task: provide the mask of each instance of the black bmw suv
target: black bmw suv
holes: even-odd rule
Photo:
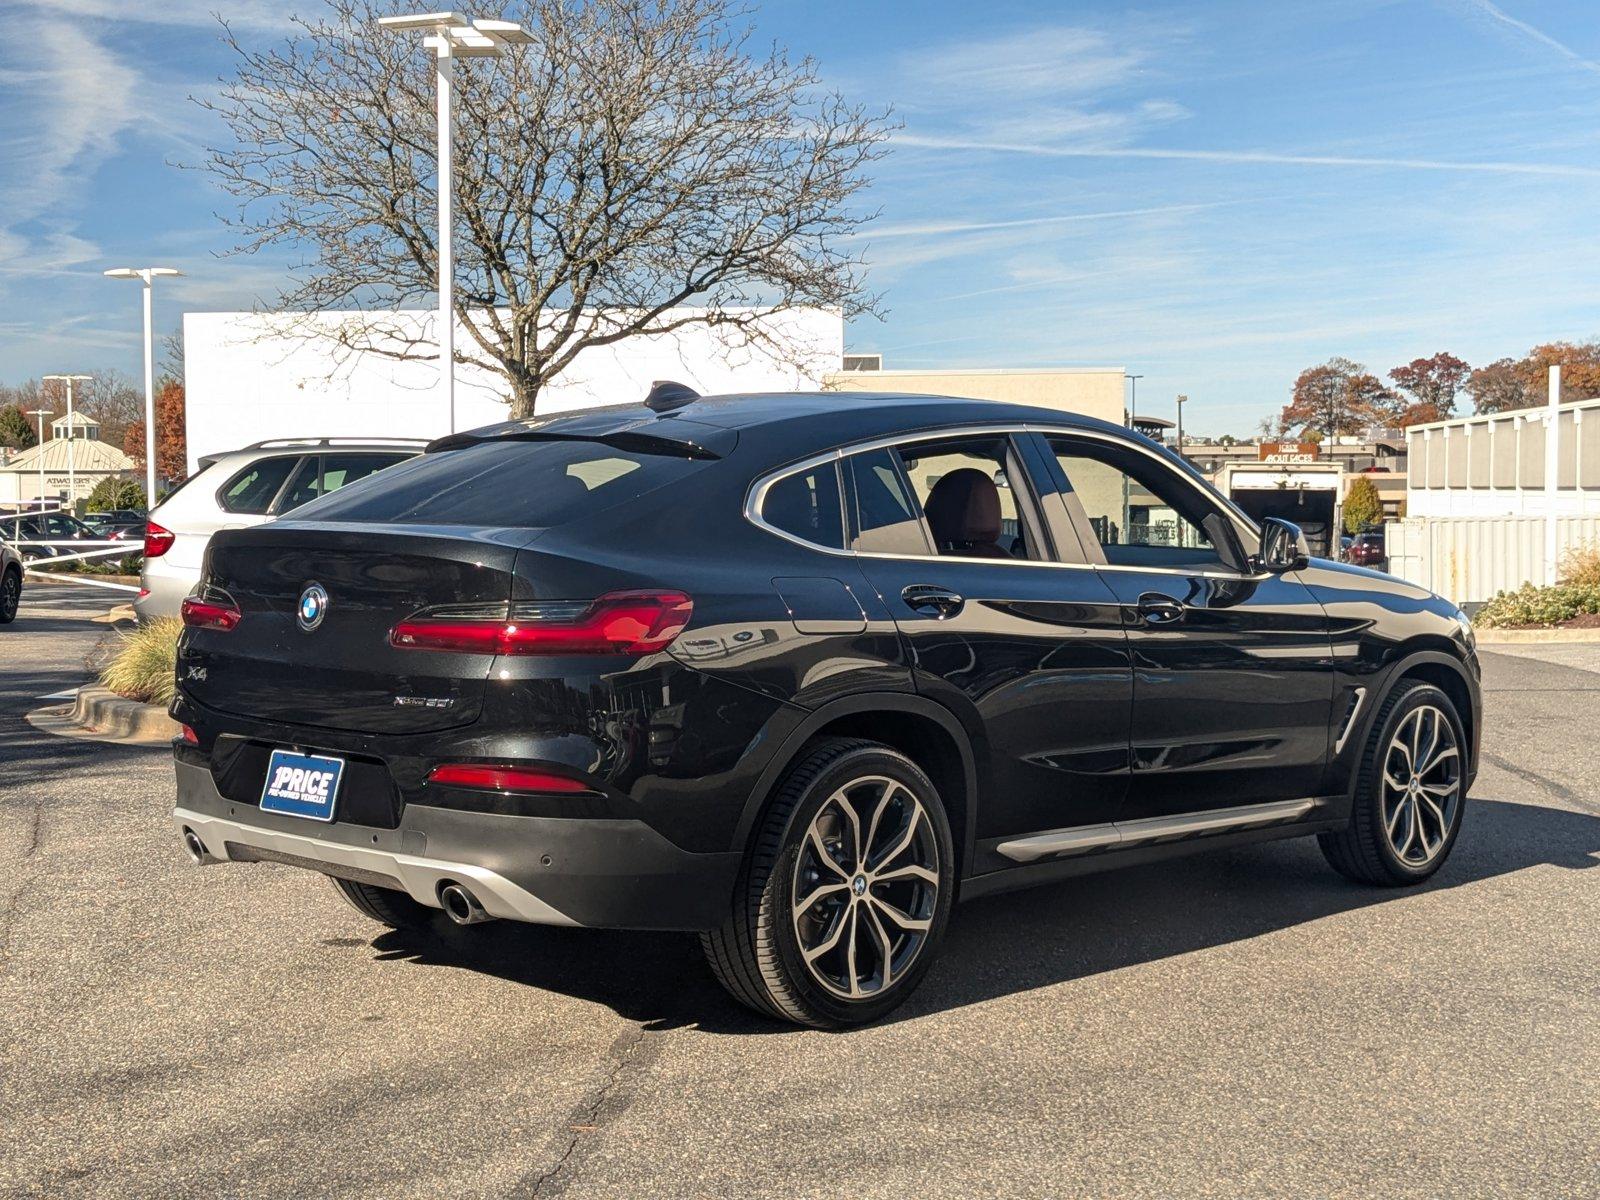
[[[1476,765],[1481,713],[1473,633],[1454,605],[1394,577],[1309,558],[1296,528],[1276,520],[1257,528],[1176,456],[1119,426],[1032,408],[942,397],[784,394],[704,397],[667,385],[641,404],[503,424],[437,441],[424,455],[301,508],[289,519],[214,536],[199,589],[186,603],[178,663],[177,826],[196,861],[282,862],[323,872],[362,913],[398,928],[448,917],[700,932],[712,970],[738,1000],[769,1015],[826,1028],[875,1019],[904,999],[928,969],[957,899],[1214,846],[1314,834],[1337,871],[1369,885],[1414,885],[1440,868],[1457,836]]]

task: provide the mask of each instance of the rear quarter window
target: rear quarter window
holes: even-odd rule
[[[624,449],[592,441],[531,441],[506,439],[420,456],[371,476],[358,487],[331,493],[296,510],[293,520],[543,528],[589,516],[662,487],[680,483],[708,465],[705,460]]]

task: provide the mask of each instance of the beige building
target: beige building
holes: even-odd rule
[[[1091,416],[1121,425],[1125,419],[1126,375],[1123,367],[1031,369],[973,369],[885,370],[872,366],[877,356],[846,356],[846,364],[857,368],[824,375],[824,389],[958,396],[1028,405]]]
[[[99,440],[100,424],[81,413],[74,413],[70,422],[64,415],[51,423],[52,437],[43,443],[17,453],[0,467],[0,504],[13,504],[40,499],[59,501],[87,498],[97,484],[108,477],[136,478],[134,461],[120,449]]]

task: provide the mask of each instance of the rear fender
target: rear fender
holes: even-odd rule
[[[963,832],[958,850],[958,877],[964,877],[973,858],[977,822],[978,774],[970,735],[955,715],[943,706],[918,695],[896,692],[873,692],[844,697],[817,708],[789,730],[761,772],[735,828],[733,848],[741,851],[748,845],[759,820],[782,779],[805,746],[817,734],[843,718],[880,714],[902,714],[928,719],[945,731],[958,752],[963,783],[959,825]],[[870,736],[855,731],[851,735]]]

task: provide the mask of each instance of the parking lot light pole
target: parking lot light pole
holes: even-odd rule
[[[1177,394],[1176,399],[1176,407],[1177,423],[1176,430],[1177,444],[1176,449],[1180,458],[1184,456],[1183,445],[1183,407],[1188,400],[1187,394]]]
[[[1130,374],[1125,377],[1129,382],[1131,391],[1130,398],[1130,405],[1128,421],[1128,427],[1133,428],[1137,415],[1137,381],[1145,376],[1141,374]]]
[[[92,381],[92,376],[81,374],[50,374],[42,376],[43,381],[64,381],[66,386],[67,406],[67,426],[69,493],[69,506],[75,509],[76,503],[75,470],[74,424],[73,388],[76,381]]]
[[[45,480],[44,467],[44,448],[45,442],[43,417],[50,414],[50,409],[43,408],[36,410],[29,410],[28,415],[35,415],[38,419],[39,432],[38,443],[39,454],[38,459],[38,494],[36,501],[41,512],[43,512]]]
[[[448,432],[455,432],[454,374],[453,231],[452,202],[453,179],[451,103],[454,58],[460,57],[498,57],[506,46],[531,43],[532,37],[513,21],[475,19],[467,22],[452,11],[379,17],[379,27],[390,32],[423,31],[422,45],[435,53],[436,81],[438,232],[438,330],[441,398],[448,417]]]
[[[156,503],[156,467],[152,304],[153,278],[160,276],[181,276],[182,272],[172,268],[151,267],[147,268],[118,268],[105,271],[106,277],[142,280],[143,287],[145,417],[146,469],[146,510],[153,509]]]

